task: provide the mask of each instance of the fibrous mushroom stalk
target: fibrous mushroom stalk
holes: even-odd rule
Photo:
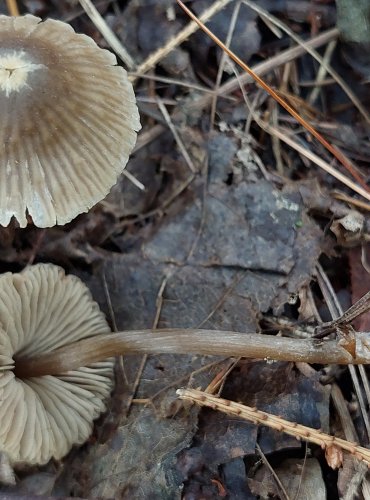
[[[15,369],[17,376],[24,377],[41,376],[74,369],[82,365],[104,359],[110,356],[142,354],[184,354],[213,355],[265,359],[323,364],[370,364],[370,352],[367,346],[370,344],[370,333],[358,332],[356,338],[355,357],[336,340],[320,341],[316,339],[287,338],[283,337],[239,332],[175,328],[168,329],[125,331],[102,335],[82,340],[58,349],[47,355],[37,355],[33,357],[18,357]]]

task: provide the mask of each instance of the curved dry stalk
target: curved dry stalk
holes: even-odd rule
[[[335,190],[331,192],[331,194],[335,199],[343,201],[357,208],[370,212],[370,204],[365,202],[365,201],[357,199],[345,193],[338,190]]]
[[[356,333],[355,353],[353,357],[339,342],[331,340],[298,339],[252,333],[242,333],[226,331],[191,329],[159,329],[157,330],[147,330],[125,331],[109,334],[98,335],[69,345],[49,353],[32,358],[17,358],[15,364],[15,374],[21,378],[40,376],[48,374],[59,374],[113,356],[139,354],[182,354],[215,355],[264,359],[323,364],[370,364],[370,333]]]
[[[297,438],[319,445],[329,453],[335,448],[343,450],[348,452],[354,456],[370,465],[370,450],[360,446],[356,443],[332,436],[315,429],[292,422],[286,420],[280,417],[253,408],[200,391],[192,389],[178,389],[177,393],[181,399],[191,401],[201,406],[209,407],[227,414],[236,416],[257,424],[263,425],[288,434]]]
[[[169,77],[161,75],[153,74],[139,74],[133,71],[129,71],[128,74],[130,78],[138,78],[146,80],[150,80],[156,82],[166,83],[172,85],[178,85],[178,86],[190,89],[213,96],[216,92],[212,89],[189,81],[184,81],[178,78]],[[225,99],[232,101],[237,101],[237,99],[231,96],[226,96]]]

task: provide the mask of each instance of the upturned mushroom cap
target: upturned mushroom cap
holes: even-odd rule
[[[99,48],[93,40],[86,35],[76,34],[69,24],[54,20],[44,21],[31,15],[20,17],[0,16],[0,225],[7,226],[14,215],[21,227],[27,226],[27,214],[31,215],[35,226],[46,227],[66,223],[104,198],[124,168],[136,141],[136,133],[140,128],[139,116],[132,87],[123,68],[116,65],[116,58],[111,52]]]
[[[82,444],[91,434],[93,422],[105,408],[104,400],[109,396],[113,385],[113,363],[111,359],[59,375],[20,379],[13,374],[14,358],[48,352],[80,339],[110,332],[109,326],[87,288],[77,277],[65,274],[61,268],[50,264],[40,264],[27,268],[19,274],[6,273],[0,277],[0,451],[7,454],[12,464],[44,464],[52,458],[60,459],[75,445]]]

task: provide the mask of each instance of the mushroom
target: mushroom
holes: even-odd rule
[[[65,274],[60,267],[49,264],[37,264],[17,274],[8,273],[0,275],[0,451],[6,453],[12,465],[26,464],[44,464],[52,458],[60,459],[75,445],[83,444],[91,434],[93,422],[105,409],[105,401],[113,388],[113,362],[112,358],[63,373],[31,378],[18,378],[13,371],[19,357],[51,352],[72,342],[110,332],[106,319],[86,287],[77,277]]]
[[[355,353],[349,353],[339,341],[322,341],[319,346],[316,339],[297,339],[251,333],[189,329],[169,329],[126,331],[111,333],[103,314],[91,297],[89,290],[77,277],[65,274],[62,269],[51,264],[37,264],[17,274],[6,273],[0,277],[0,454],[4,452],[12,465],[46,463],[50,458],[60,459],[76,444],[82,444],[90,435],[94,419],[105,409],[105,400],[110,394],[113,384],[113,357],[120,354],[155,353],[216,355],[253,358],[275,359],[285,361],[303,360],[310,363],[369,364],[369,350],[363,347],[369,344],[369,333],[356,333]],[[358,311],[356,303],[341,317],[344,323]],[[370,291],[359,301],[363,304],[369,300]]]
[[[27,226],[27,215],[31,216],[34,224],[39,227],[47,227],[68,222],[80,213],[85,212],[106,196],[125,166],[136,141],[136,133],[140,128],[139,117],[132,86],[124,69],[117,65],[116,57],[110,52],[99,48],[91,38],[82,34],[76,34],[70,25],[56,20],[47,20],[43,22],[36,16],[10,17],[0,14],[0,224],[7,227],[13,215],[22,227]]]

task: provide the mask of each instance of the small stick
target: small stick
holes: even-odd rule
[[[326,49],[322,61],[324,62],[320,66],[315,81],[315,85],[307,99],[308,104],[313,105],[318,97],[319,97],[321,84],[325,79],[327,75],[329,64],[335,49],[337,45],[337,40],[333,40],[328,44]],[[370,122],[368,119],[368,123]]]
[[[352,197],[347,194],[337,190],[335,190],[331,192],[332,196],[337,199],[343,201],[360,209],[363,210],[370,212],[370,204],[365,202],[365,201],[357,199]],[[366,242],[366,236],[364,239],[365,239]]]
[[[282,496],[285,500],[290,500],[290,497],[287,492],[279,478],[274,469],[271,465],[266,456],[263,452],[261,448],[257,442],[256,445],[256,450],[260,456],[264,464],[270,472],[271,475],[277,484],[278,488],[281,490]],[[180,397],[181,399],[181,394]]]
[[[19,16],[20,14],[18,6],[16,0],[6,0],[8,10],[10,15],[13,16]]]
[[[188,167],[194,175],[196,172],[196,168],[186,148],[184,143],[181,138],[175,126],[172,121],[167,109],[159,97],[157,99],[157,103],[160,110],[177,144],[178,148],[179,148]]]
[[[100,14],[94,5],[90,0],[78,0],[85,12],[110,46],[127,66],[130,70],[135,67],[135,62],[126,49],[114,33]]]

